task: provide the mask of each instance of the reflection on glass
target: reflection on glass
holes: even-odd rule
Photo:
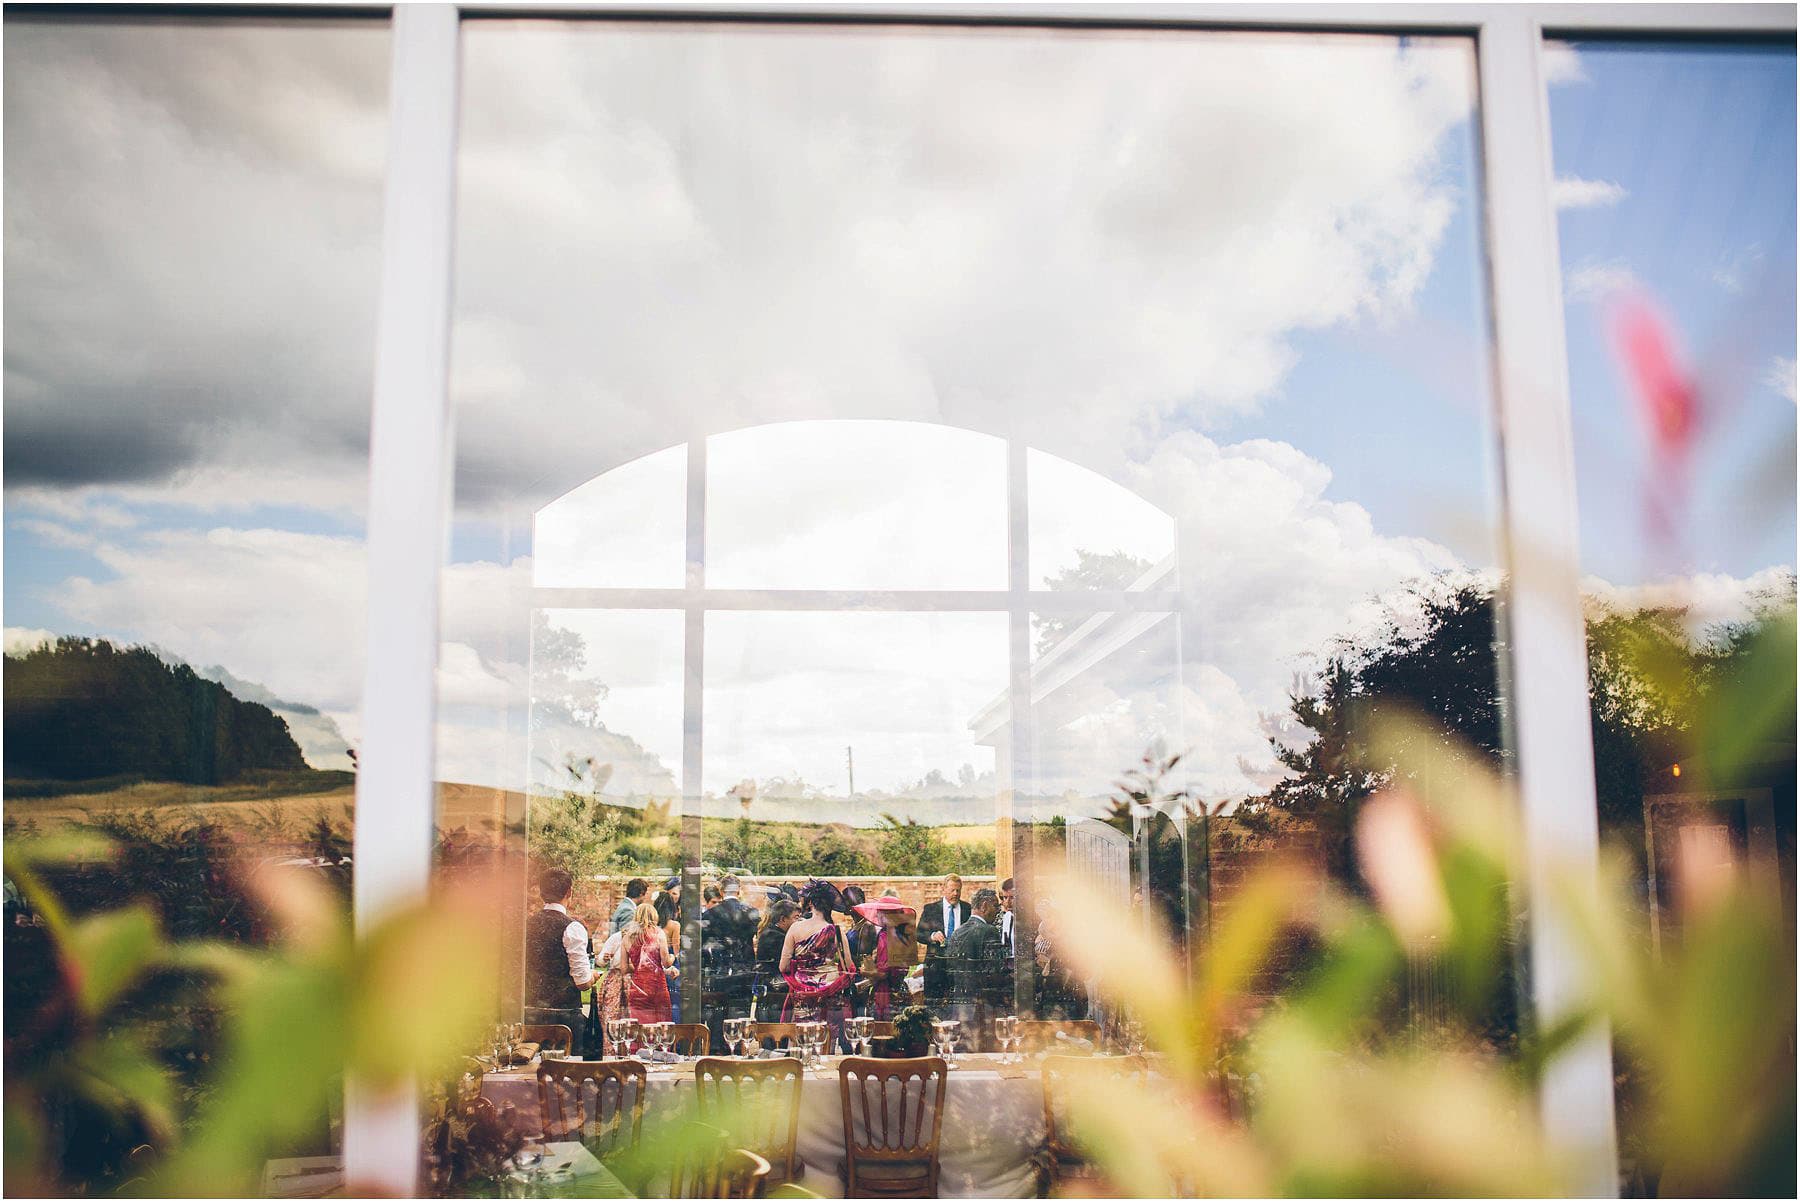
[[[815,422],[781,423],[714,436],[708,440],[707,583],[722,588],[999,589],[1006,584],[1006,467],[1004,442],[968,431],[913,422]]]
[[[1083,862],[1113,884],[1121,916],[1159,911],[1197,944],[1255,865],[1291,855],[1358,888],[1348,831],[1395,764],[1352,764],[1349,695],[1373,688],[1501,765],[1492,598],[1500,584],[1491,519],[1488,371],[1473,157],[1472,46],[1457,39],[494,21],[467,28],[459,172],[458,481],[591,480],[609,464],[669,462],[655,496],[673,496],[677,450],[705,450],[703,538],[702,588],[682,591],[685,789],[681,859],[699,878],[733,869],[763,885],[813,871],[926,906],[946,865],[1016,882],[1025,959],[1011,986],[1023,1008],[1108,1019],[1035,936],[1049,917],[1031,874]],[[640,538],[650,501],[603,478],[558,533],[539,517],[537,584],[563,579],[546,565]],[[1159,805],[1117,812],[1124,773],[1154,769]],[[1029,689],[1029,723],[1012,722],[1013,689]]]
[[[685,516],[687,469],[686,447],[677,446],[643,457],[594,477],[536,512],[533,533],[532,579],[535,586],[545,588],[679,588],[685,580]]]
[[[285,863],[322,891],[320,940],[347,911],[366,581],[363,523],[387,118],[389,37],[386,22],[170,21],[19,13],[5,11],[5,522],[6,1126],[6,1193],[64,1197],[109,1192],[147,1171],[141,1145],[153,1140],[161,1169],[206,1137],[203,1100],[229,1096],[228,1077],[290,1092],[287,1122],[293,1156],[334,1152],[326,1097],[343,1064],[322,1053],[298,1068],[232,1028],[244,1016],[208,978],[158,972],[197,941],[249,944],[246,973],[290,971],[256,866]],[[246,1192],[262,1168],[248,1153],[267,1132],[254,1129],[244,1154],[209,1158],[206,1187],[164,1179],[163,1192]],[[116,840],[112,853],[51,854],[31,870],[33,838],[86,828]],[[66,938],[26,872],[59,901],[75,934]],[[316,1021],[335,1024],[334,997]]]
[[[1763,47],[1586,43],[1553,48],[1564,66],[1550,91],[1575,438],[1597,797],[1603,835],[1630,853],[1633,889],[1660,973],[1696,975],[1680,1011],[1690,1030],[1715,1029],[1721,1014],[1748,1034],[1744,1043],[1709,1053],[1715,1087],[1675,1085],[1670,1064],[1687,1038],[1642,1020],[1621,1025],[1617,1100],[1623,1192],[1792,1193],[1792,960],[1763,988],[1746,988],[1735,974],[1759,971],[1758,937],[1792,948],[1794,871],[1795,211],[1795,57],[1792,45]],[[1728,1147],[1706,1132],[1659,1126],[1658,1097],[1677,1092],[1694,1114],[1732,1111],[1745,1135]],[[1738,941],[1730,966],[1712,956],[1725,937]],[[1766,1064],[1785,1064],[1773,1089],[1756,1078]],[[1727,937],[1717,926],[1721,903],[1737,924]]]
[[[534,784],[539,788],[580,787],[610,802],[636,805],[677,795],[681,742],[681,615],[664,611],[606,610],[553,610],[540,612],[534,619],[531,666],[531,756]]]
[[[1173,518],[1130,490],[1056,456],[1032,450],[1026,455],[1030,520],[1029,573],[1032,587],[1055,590],[1173,588],[1173,582],[1153,573],[1171,568],[1176,542]]]
[[[887,814],[930,824],[992,824],[995,754],[971,727],[975,713],[1006,681],[1006,617],[1000,614],[714,613],[707,618],[706,791],[720,798],[743,780],[755,781],[756,815],[763,821],[825,820],[860,827],[879,827]]]

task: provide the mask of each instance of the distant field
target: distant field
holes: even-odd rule
[[[55,829],[94,814],[123,811],[143,811],[171,819],[192,816],[220,823],[234,834],[253,839],[266,839],[279,827],[301,832],[322,817],[347,826],[354,808],[354,785],[344,784],[321,791],[259,794],[243,785],[195,786],[166,782],[143,782],[92,793],[71,793],[53,797],[5,797],[4,815],[10,822],[34,822],[43,830]],[[481,834],[500,831],[509,808],[514,815],[523,813],[523,795],[461,784],[440,784],[438,826],[452,830],[462,827]]]
[[[91,792],[73,792],[51,797],[14,796],[10,790],[4,800],[4,815],[12,823],[34,822],[40,829],[55,829],[90,815],[113,811],[146,811],[171,819],[193,816],[217,822],[246,839],[265,840],[283,828],[299,834],[322,817],[347,826],[354,806],[354,786],[348,780],[320,782],[334,787],[282,793],[273,785],[194,786],[168,782],[139,782]],[[497,835],[508,822],[517,824],[524,816],[526,799],[522,793],[457,783],[438,784],[438,826],[446,831],[464,828],[476,834]],[[935,828],[950,843],[963,844],[990,841],[994,833],[992,825],[947,825]],[[733,820],[707,819],[703,840],[723,834]],[[760,826],[790,826],[798,830],[814,829],[827,824],[761,822]]]

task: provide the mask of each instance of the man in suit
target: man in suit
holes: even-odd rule
[[[985,1018],[1004,1009],[1006,988],[1004,950],[998,921],[1000,904],[993,889],[983,888],[976,892],[968,919],[955,930],[947,945],[946,959],[950,980],[948,1014],[964,1023],[964,1035],[972,1047]]]
[[[749,1017],[752,988],[755,975],[755,942],[759,918],[758,911],[740,899],[741,883],[735,875],[727,874],[719,882],[720,901],[705,909],[700,919],[702,966],[702,1009],[713,1049],[724,1048],[723,1020],[729,1017]]]
[[[927,1004],[943,1004],[948,989],[949,979],[945,959],[948,941],[960,927],[969,921],[971,914],[970,904],[960,899],[962,882],[959,875],[952,873],[943,879],[942,901],[926,904],[921,911],[918,926],[919,939],[926,949],[924,972],[924,994]]]

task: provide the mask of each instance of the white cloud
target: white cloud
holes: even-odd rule
[[[900,36],[824,30],[800,39],[611,31],[604,39],[564,28],[469,39],[455,387],[466,466],[485,481],[539,475],[557,492],[609,466],[692,436],[795,418],[925,419],[996,433],[1028,424],[1038,444],[1058,453],[1119,445],[1121,429],[1152,439],[1160,428],[1251,409],[1279,388],[1294,360],[1294,333],[1406,312],[1430,268],[1457,197],[1441,168],[1445,137],[1471,106],[1466,48],[1432,44],[1403,50],[1383,39]]]
[[[1763,378],[1763,384],[1790,402],[1796,402],[1796,362],[1794,358],[1776,357],[1770,364]]]
[[[331,709],[353,708],[360,691],[363,649],[364,550],[360,540],[275,530],[220,528],[204,531],[160,531],[129,542],[101,542],[91,553],[116,576],[101,581],[75,576],[53,590],[53,599],[70,618],[125,641],[154,643],[194,664],[218,664],[284,698]]]
[[[1553,198],[1556,209],[1565,210],[1610,207],[1616,205],[1628,195],[1627,189],[1618,183],[1602,180],[1592,180],[1575,177],[1560,177],[1555,180],[1553,186]]]
[[[1793,603],[1795,575],[1791,564],[1768,567],[1748,577],[1740,578],[1718,573],[1698,573],[1642,585],[1620,586],[1593,575],[1582,578],[1582,590],[1592,605],[1616,613],[1629,613],[1644,609],[1681,609],[1687,612],[1686,628],[1696,638],[1715,626],[1748,621],[1772,602]]]
[[[1541,57],[1546,85],[1551,87],[1591,82],[1579,53],[1571,44],[1559,42],[1545,42]]]
[[[1760,273],[1765,257],[1761,244],[1752,244],[1732,252],[1722,255],[1712,274],[1713,282],[1729,294],[1736,295],[1741,294],[1751,280]]]
[[[21,655],[55,640],[57,636],[54,632],[42,629],[35,629],[9,626],[4,628],[4,654],[9,655]]]
[[[1579,264],[1569,270],[1565,278],[1565,296],[1571,303],[1589,303],[1602,302],[1615,295],[1638,287],[1639,281],[1632,269],[1620,261],[1590,261]]]

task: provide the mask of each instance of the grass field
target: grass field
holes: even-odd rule
[[[4,814],[9,824],[32,823],[47,832],[104,812],[141,812],[168,819],[192,817],[217,822],[233,834],[248,839],[267,839],[283,830],[303,833],[322,817],[347,828],[354,810],[354,784],[331,782],[334,787],[300,792],[261,791],[241,785],[197,786],[168,782],[141,782],[99,792],[69,793],[53,797],[5,797]],[[449,831],[463,827],[474,833],[498,834],[508,814],[523,814],[523,795],[463,784],[440,784],[438,826]]]
[[[93,792],[70,792],[51,797],[17,797],[9,792],[4,801],[4,815],[9,824],[31,823],[44,832],[96,815],[122,811],[144,812],[167,819],[201,818],[218,823],[243,839],[265,841],[285,831],[298,834],[313,826],[321,816],[347,829],[354,811],[354,785],[349,773],[314,775],[338,779],[202,786],[165,782],[139,782]],[[522,793],[457,783],[438,784],[438,827],[449,832],[461,828],[478,835],[497,837],[508,823],[517,825],[524,816],[526,800]],[[935,828],[946,841],[960,845],[992,840],[992,825],[970,824]],[[702,839],[724,832],[732,820],[707,819]],[[782,824],[807,832],[829,824],[824,822]],[[295,792],[296,782],[307,787]]]

